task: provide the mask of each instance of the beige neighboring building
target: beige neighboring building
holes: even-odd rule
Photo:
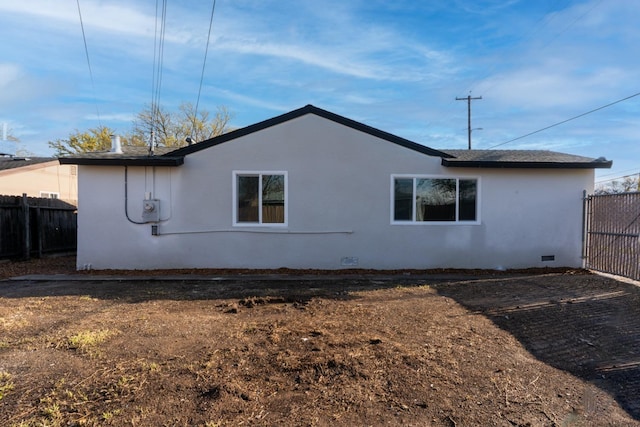
[[[60,165],[57,158],[47,157],[28,157],[0,155],[0,195],[21,195],[25,193],[31,197],[57,198],[77,206],[77,165]]]

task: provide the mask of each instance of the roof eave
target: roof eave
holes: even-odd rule
[[[441,164],[446,167],[482,168],[509,169],[590,169],[611,168],[613,161],[583,162],[511,162],[507,161],[503,162],[497,161],[465,161],[443,158]]]
[[[58,159],[61,164],[69,164],[93,166],[159,166],[176,167],[182,165],[184,162],[184,156],[156,156],[152,157],[147,156],[143,157],[91,157],[62,157]]]

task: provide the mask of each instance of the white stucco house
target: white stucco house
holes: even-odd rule
[[[244,268],[345,269],[521,268],[551,266],[581,267],[583,192],[593,192],[595,168],[611,168],[611,161],[546,151],[482,150],[436,150],[310,105],[277,117],[164,154],[95,153],[59,159],[62,164],[78,164],[78,269]]]

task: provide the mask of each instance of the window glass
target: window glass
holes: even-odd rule
[[[440,178],[420,177],[405,177],[393,179],[394,190],[393,195],[393,221],[419,222],[438,222],[477,221],[477,179]]]
[[[477,180],[471,180],[461,179],[459,182],[459,221],[476,221]]]
[[[271,173],[249,172],[247,173],[235,173],[236,190],[235,191],[235,223],[272,224],[286,224],[286,173]]]
[[[43,198],[59,199],[59,194],[54,192],[40,191],[40,197]]]
[[[417,179],[416,188],[416,221],[455,221],[456,203],[456,179],[435,179],[427,178],[425,179]]]
[[[237,222],[259,222],[259,193],[258,195],[259,176],[237,176]]]
[[[284,175],[262,175],[262,223],[285,223],[285,211],[284,188],[285,184]]]
[[[399,221],[412,221],[413,190],[413,179],[397,178],[394,181],[394,220]]]

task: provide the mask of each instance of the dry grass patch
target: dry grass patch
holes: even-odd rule
[[[588,357],[605,367],[618,360],[637,361],[640,324],[640,290],[590,275],[558,275],[474,282],[427,283],[407,276],[398,281],[322,278],[310,282],[293,278],[268,282],[240,277],[235,281],[81,281],[33,283],[7,282],[0,286],[0,337],[0,425],[12,427],[61,426],[187,426],[210,427],[238,425],[319,426],[327,425],[530,426],[640,426],[640,390],[636,366],[599,374],[597,384],[590,382],[592,371],[575,371],[576,363]],[[551,300],[581,297],[580,303],[545,304],[543,309],[508,312],[508,317],[492,315],[497,309],[540,300]],[[626,297],[586,303],[581,296],[613,291],[626,291]],[[15,313],[20,313],[29,324],[19,328]],[[592,338],[604,322],[606,335]],[[595,347],[579,340],[587,329],[591,335],[585,335]],[[626,339],[618,344],[603,345],[618,337]],[[563,343],[562,354],[552,349]],[[4,336],[3,325],[13,325]]]
[[[13,313],[6,316],[0,317],[0,330],[9,331],[26,327],[30,324],[27,319],[25,319],[22,313],[18,312],[19,313]]]
[[[8,373],[3,371],[0,371],[0,400],[2,400],[14,387],[14,383],[13,383],[11,374]]]
[[[118,334],[118,331],[106,329],[81,331],[66,338],[66,345],[69,349],[78,351],[80,353],[94,356],[99,354],[99,346],[110,338]]]

